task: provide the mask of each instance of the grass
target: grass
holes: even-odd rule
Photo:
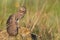
[[[0,0],[0,4],[1,2],[0,7],[0,28],[1,30],[5,30],[6,28],[6,22],[9,16],[14,13],[17,12],[19,6],[23,5],[26,6],[27,10],[27,12],[25,16],[23,16],[25,17],[20,20],[20,25],[23,26],[29,27],[31,29],[32,33],[34,33],[40,36],[41,36],[41,40],[60,40],[60,1],[58,0],[24,0],[26,1],[22,0]]]

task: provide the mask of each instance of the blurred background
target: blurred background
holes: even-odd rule
[[[25,14],[24,19],[23,17],[20,21],[20,26],[26,27],[26,26],[33,29],[30,30],[33,30],[33,34],[34,33],[41,36],[41,40],[60,40],[60,0],[0,0],[0,30],[4,30],[6,27],[6,22],[9,16],[12,14],[16,13],[20,6],[21,8],[22,5],[26,7],[27,11],[26,16]]]

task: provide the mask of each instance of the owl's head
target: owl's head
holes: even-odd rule
[[[26,7],[22,6],[23,7],[20,7],[18,11],[21,13],[25,14],[26,12]]]

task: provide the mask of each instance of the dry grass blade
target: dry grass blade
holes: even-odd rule
[[[56,20],[58,25],[60,23],[58,22],[58,18],[56,13]],[[52,7],[54,7],[56,4],[57,3],[57,0],[55,0],[55,2]],[[52,31],[53,27],[50,28],[50,30],[47,32],[50,33]],[[48,25],[49,25],[49,22]],[[57,25],[57,26],[59,26]],[[51,14],[51,13],[50,13]]]
[[[55,6],[58,1],[59,0],[55,0],[55,2],[52,7]]]
[[[38,15],[37,19],[34,23],[32,28],[31,31],[32,32],[39,19],[40,17],[40,15]],[[47,1],[47,0],[46,1],[43,6],[40,13],[42,13],[46,5]]]
[[[26,27],[29,27],[30,15],[30,11],[28,10],[27,14],[27,18],[26,16],[27,20],[26,23]]]
[[[60,32],[60,28],[59,19],[56,13],[56,21],[58,29],[59,34]]]
[[[6,16],[7,8],[7,0],[3,0],[2,5],[3,10],[2,11],[4,16]]]

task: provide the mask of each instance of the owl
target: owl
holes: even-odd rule
[[[17,28],[18,25],[16,20],[15,19],[15,15],[11,15],[7,21],[7,31],[10,37],[11,36],[16,36],[18,33],[18,26]]]
[[[19,23],[19,19],[20,19],[24,16],[26,12],[26,8],[24,7],[20,7],[16,13],[9,16],[9,18],[8,18],[6,23],[7,27],[7,33],[11,36],[16,36],[18,33]]]

